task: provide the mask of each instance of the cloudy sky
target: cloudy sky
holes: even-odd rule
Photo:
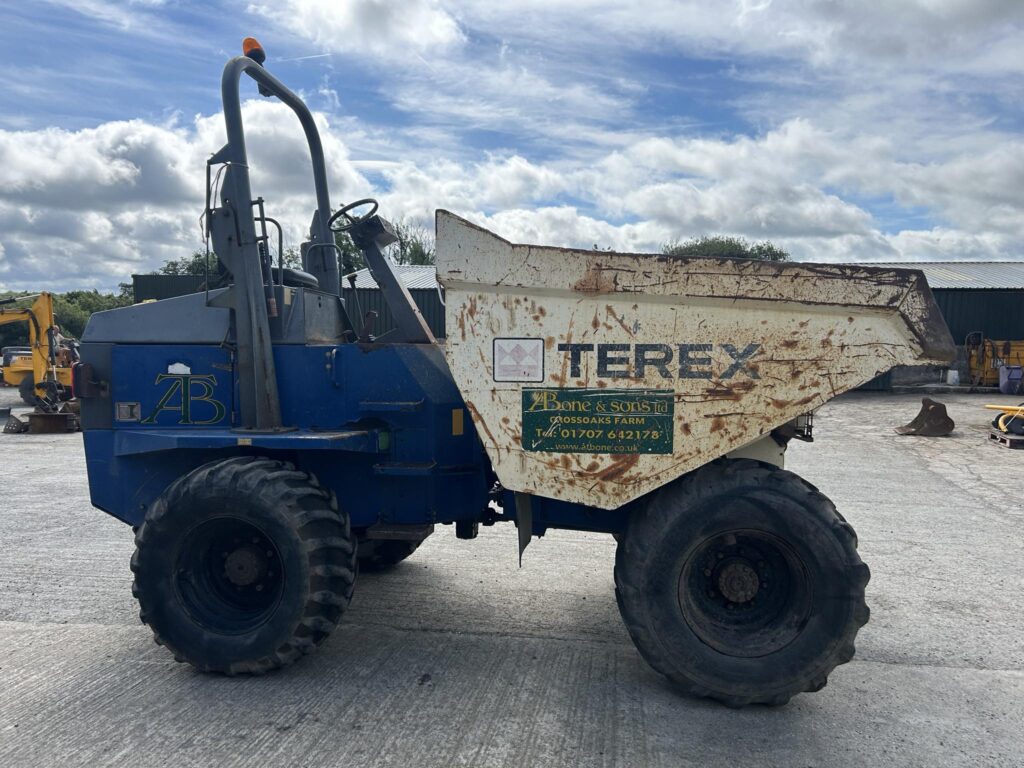
[[[143,272],[199,247],[205,159],[224,143],[219,100],[220,69],[247,34],[259,37],[268,53],[268,69],[307,98],[324,135],[334,204],[371,195],[380,198],[384,216],[430,226],[434,208],[449,208],[515,241],[636,251],[657,250],[665,241],[716,232],[775,241],[801,260],[1024,259],[1024,3],[1019,0],[644,0],[190,0],[0,0],[0,289],[113,288],[133,272]],[[287,225],[289,244],[298,244],[312,210],[312,187],[301,133],[290,111],[258,95],[248,80],[243,90],[255,190]]]

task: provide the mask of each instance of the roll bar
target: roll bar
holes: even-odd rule
[[[310,232],[312,244],[334,243],[334,238],[327,225],[331,212],[325,160],[321,139],[312,114],[303,101],[255,60],[247,56],[238,56],[227,62],[222,77],[222,98],[228,144],[210,159],[211,164],[226,163],[232,165],[236,178],[234,183],[237,200],[252,201],[240,97],[240,78],[243,72],[258,83],[261,95],[276,96],[296,114],[304,131],[311,158],[317,206]],[[321,247],[310,251],[309,263],[303,267],[318,279],[321,291],[338,296],[340,285],[337,261],[331,249]],[[239,216],[243,242],[256,238],[254,222],[247,216]]]

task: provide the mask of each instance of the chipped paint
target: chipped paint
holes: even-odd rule
[[[458,330],[447,338],[446,357],[498,477],[507,489],[613,509],[650,491],[703,464],[749,444],[783,424],[897,365],[944,363],[952,357],[953,343],[920,271],[872,267],[672,257],[514,245],[445,211],[437,212],[437,266],[439,279],[446,290],[447,327]],[[675,397],[673,452],[660,454],[554,453],[523,450],[522,390],[537,387],[565,387],[594,390],[669,390]],[[493,375],[492,340],[505,337],[543,339],[544,381],[539,383],[495,383]]]

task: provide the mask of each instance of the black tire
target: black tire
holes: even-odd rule
[[[202,671],[229,674],[259,674],[286,666],[318,647],[337,625],[351,599],[355,578],[355,546],[347,516],[338,510],[334,496],[311,476],[284,462],[248,456],[208,463],[177,480],[152,504],[136,535],[136,550],[130,565],[135,575],[133,593],[140,603],[140,619],[152,628],[156,642],[169,648],[178,661],[187,662]]]
[[[26,375],[21,381],[18,387],[20,397],[25,404],[31,406],[35,406],[36,402],[36,397],[35,393],[34,380],[31,375]]]
[[[413,554],[423,541],[391,540],[366,540],[359,541],[358,555],[359,570],[369,572],[378,572],[385,571],[397,565]]]
[[[732,707],[754,703],[781,705],[800,692],[821,690],[833,668],[853,658],[855,637],[870,615],[863,596],[870,572],[857,554],[855,533],[823,494],[794,474],[753,460],[722,460],[706,466],[653,494],[646,506],[633,516],[616,554],[615,577],[617,603],[629,633],[645,660],[688,694],[717,699]]]

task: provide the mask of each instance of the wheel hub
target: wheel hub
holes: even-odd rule
[[[232,584],[243,587],[251,585],[260,579],[266,568],[266,558],[252,547],[246,546],[237,549],[230,553],[225,561],[225,575]]]
[[[195,622],[211,632],[221,635],[242,634],[261,626],[272,616],[282,597],[285,582],[281,556],[276,544],[261,528],[249,521],[236,516],[225,515],[210,518],[193,528],[183,540],[177,560],[175,582],[176,592],[183,608]]]
[[[793,548],[772,533],[750,529],[738,529],[719,533],[704,540],[692,550],[680,570],[678,580],[678,604],[687,625],[706,645],[731,656],[749,658],[767,655],[784,647],[798,635],[807,617],[810,603],[810,591],[805,569]]]
[[[747,603],[755,597],[759,588],[760,581],[757,572],[744,562],[732,562],[721,569],[717,581],[718,589],[727,600],[734,603]]]

